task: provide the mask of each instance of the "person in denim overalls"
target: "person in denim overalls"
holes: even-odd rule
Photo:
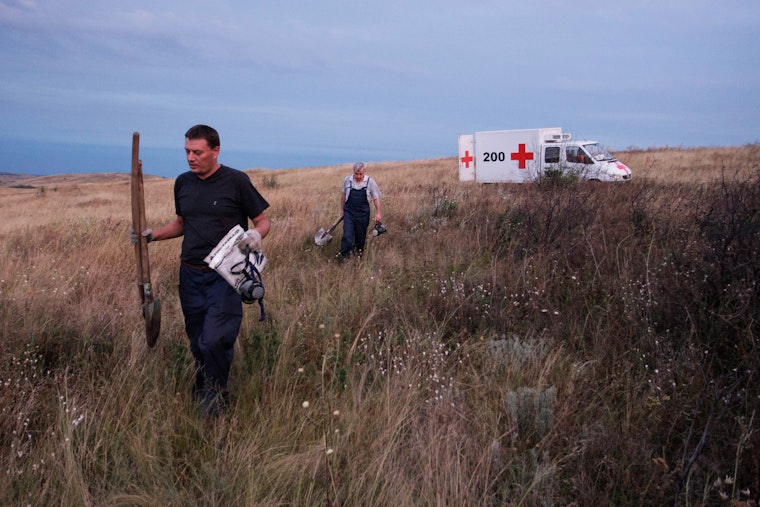
[[[343,236],[341,242],[341,254],[343,258],[348,258],[354,253],[361,257],[364,249],[370,217],[370,207],[369,200],[373,201],[376,210],[375,221],[381,224],[382,218],[380,200],[381,193],[379,187],[373,179],[365,175],[365,165],[361,162],[356,162],[353,167],[353,174],[345,177],[341,194],[341,205],[344,222],[343,229]]]

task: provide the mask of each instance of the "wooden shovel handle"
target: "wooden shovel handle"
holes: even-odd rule
[[[139,133],[133,133],[132,152],[132,202],[133,230],[138,236],[138,240],[135,246],[138,284],[140,285],[140,290],[141,302],[151,302],[153,297],[150,276],[150,268],[147,244],[147,239],[141,235],[147,226],[145,214],[144,192],[142,166],[141,160],[139,158]]]
[[[330,227],[326,232],[327,233],[331,232],[343,219],[344,217],[342,214],[339,219],[331,226]]]
[[[139,295],[146,326],[146,338],[150,348],[155,345],[160,329],[160,300],[154,297],[150,277],[150,269],[147,238],[142,236],[142,232],[146,229],[147,225],[145,210],[142,164],[139,158],[139,132],[134,132],[132,143],[131,195],[133,231],[137,234],[138,240],[135,245],[136,269]]]

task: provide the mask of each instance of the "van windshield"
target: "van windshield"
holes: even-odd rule
[[[597,143],[584,144],[583,147],[591,156],[594,160],[599,161],[616,161],[617,159],[610,154],[606,149],[602,147]]]

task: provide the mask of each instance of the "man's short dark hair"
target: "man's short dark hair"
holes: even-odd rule
[[[209,147],[212,149],[220,146],[220,140],[218,132],[213,128],[206,125],[200,125],[200,124],[192,127],[186,132],[185,137],[190,140],[201,139],[205,139]]]

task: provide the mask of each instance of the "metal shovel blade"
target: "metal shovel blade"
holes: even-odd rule
[[[157,298],[149,302],[144,303],[142,309],[146,327],[146,340],[149,347],[154,347],[160,332],[161,316],[161,308],[160,299]]]
[[[318,246],[323,246],[328,243],[332,240],[332,236],[325,229],[321,228],[320,229],[315,236],[315,244]]]
[[[314,239],[317,246],[323,246],[333,239],[330,233],[343,219],[342,215],[335,223],[326,230],[322,228],[316,234]]]

